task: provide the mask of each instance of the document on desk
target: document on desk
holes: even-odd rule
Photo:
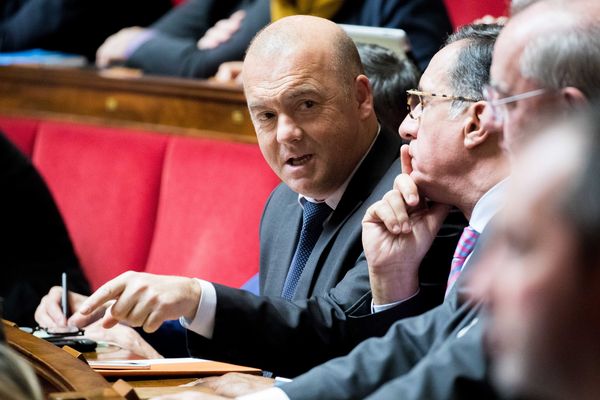
[[[254,368],[196,358],[166,358],[162,359],[132,360],[90,360],[89,365],[103,376],[159,376],[172,375],[185,376],[208,375],[216,375],[231,372],[239,372],[260,374],[261,370]]]

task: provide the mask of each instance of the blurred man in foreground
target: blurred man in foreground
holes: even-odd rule
[[[600,354],[600,253],[598,245],[600,241],[600,109],[597,105],[585,118],[564,121],[553,127],[527,145],[515,166],[515,170],[528,172],[517,174],[512,178],[506,208],[498,219],[493,238],[473,277],[476,299],[485,300],[491,319],[486,331],[487,343],[493,357],[493,375],[496,383],[507,395],[554,399],[600,399],[600,383],[598,379]]]

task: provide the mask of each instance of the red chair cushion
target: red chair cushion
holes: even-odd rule
[[[4,132],[9,139],[26,155],[31,158],[33,153],[35,140],[38,127],[39,121],[34,119],[11,117],[0,116],[0,130]]]
[[[454,27],[456,28],[466,24],[472,23],[473,21],[486,15],[491,15],[495,17],[508,15],[507,12],[507,0],[445,0],[445,4],[451,21]]]
[[[147,259],[155,222],[161,175],[167,137],[138,132],[120,132],[116,128],[65,123],[45,122],[40,124],[33,160],[46,180],[57,202],[72,238],[81,263],[93,289],[97,288],[108,280],[129,269],[143,270]]]
[[[258,271],[259,249],[258,230],[263,207],[268,196],[279,180],[266,164],[257,145],[253,145],[212,140],[203,140],[179,137],[171,140],[166,155],[155,235],[146,271],[153,273],[192,276],[238,288]]]

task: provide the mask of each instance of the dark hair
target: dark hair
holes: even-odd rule
[[[406,105],[407,101],[406,89],[417,88],[420,74],[414,63],[407,58],[401,58],[390,49],[374,44],[357,43],[358,51],[365,70],[365,74],[369,78],[373,92],[375,112],[383,128],[392,132],[396,132],[407,113]]]
[[[450,84],[454,92],[452,94],[474,99],[483,99],[483,86],[489,83],[493,50],[495,42],[502,28],[502,25],[496,24],[471,24],[463,26],[455,33],[449,36],[445,44],[447,45],[464,40],[468,42],[460,49],[455,65],[450,68],[449,73],[449,78]],[[463,109],[464,102],[455,100],[453,103],[453,110]]]

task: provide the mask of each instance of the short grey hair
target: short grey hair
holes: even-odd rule
[[[536,38],[526,45],[520,60],[520,72],[523,77],[533,79],[543,87],[551,89],[558,89],[570,86],[575,87],[580,90],[589,98],[594,98],[600,96],[600,75],[597,71],[600,67],[600,25],[596,23],[585,26],[578,26],[553,32]]]
[[[502,25],[496,24],[470,24],[462,27],[455,33],[449,36],[446,42],[446,45],[465,40],[467,42],[459,51],[455,65],[451,66],[449,72],[449,77],[450,85],[453,91],[453,95],[479,100],[483,99],[483,87],[489,83],[493,50],[495,42],[502,28]],[[458,100],[454,100],[451,109],[451,116],[455,117],[466,108],[467,102]]]

